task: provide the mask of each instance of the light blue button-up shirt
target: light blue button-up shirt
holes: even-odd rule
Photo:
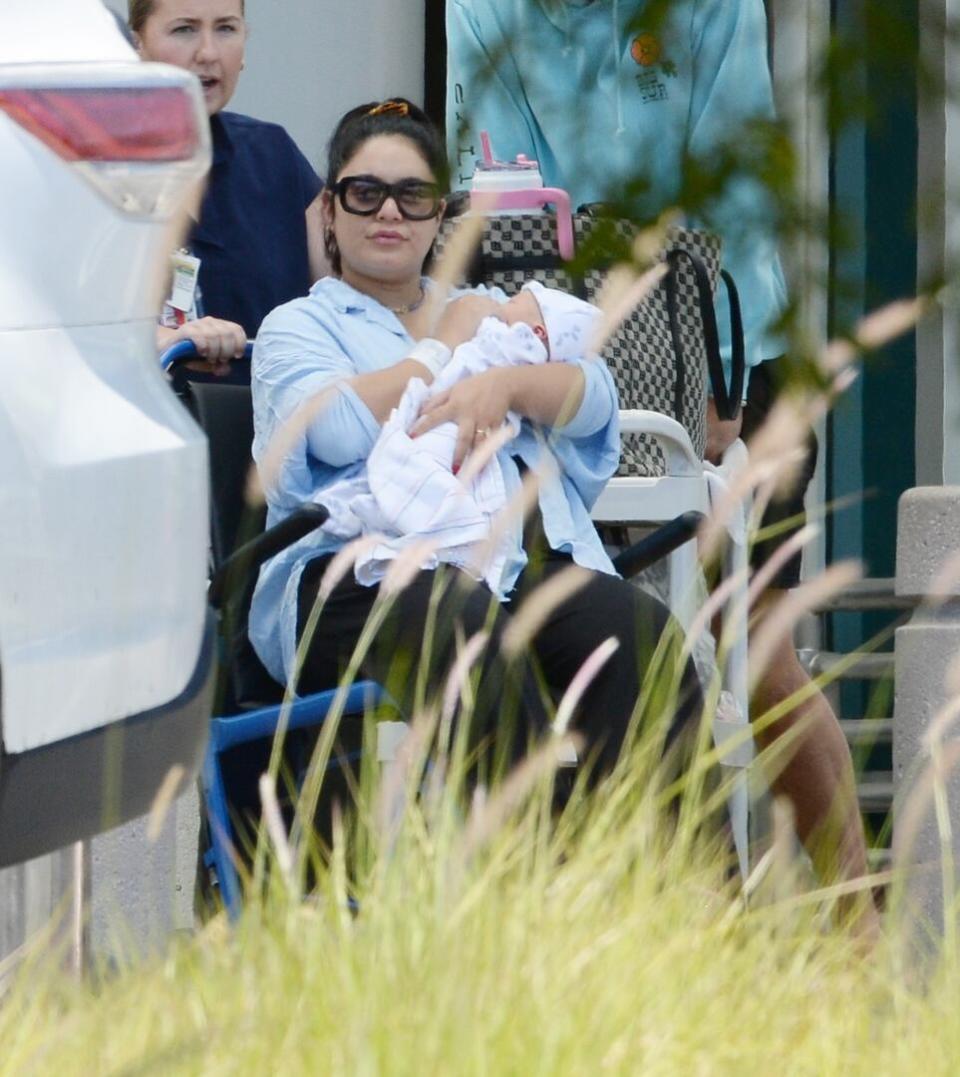
[[[414,342],[398,318],[383,305],[340,280],[328,277],[316,282],[309,295],[278,307],[265,319],[258,335],[251,365],[255,431],[253,456],[261,466],[277,436],[289,442],[280,471],[267,479],[268,526],[280,521],[305,502],[323,502],[324,490],[334,482],[361,474],[381,425],[346,380],[385,369],[405,358]],[[614,570],[590,519],[589,509],[619,464],[620,444],[617,397],[612,377],[601,359],[579,360],[585,379],[584,397],[576,414],[563,428],[545,429],[524,420],[518,437],[498,453],[508,500],[520,490],[521,476],[514,457],[536,471],[550,452],[559,466],[540,486],[539,504],[547,540],[552,548],[570,554],[579,565],[612,574]],[[298,588],[303,569],[312,558],[337,551],[342,542],[319,529],[281,552],[262,567],[251,606],[248,630],[254,647],[270,674],[282,682],[289,678],[295,659]],[[510,531],[510,549],[503,572],[501,593],[508,596],[526,562],[519,519]],[[307,403],[327,389],[325,404],[306,424],[297,420]],[[506,296],[499,289],[470,289],[505,302]]]

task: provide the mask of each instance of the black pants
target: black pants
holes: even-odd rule
[[[702,693],[693,665],[688,660],[679,671],[675,660],[667,660],[662,671],[643,682],[660,639],[671,620],[666,608],[628,583],[610,575],[591,573],[587,584],[552,609],[524,652],[509,660],[500,645],[516,611],[539,583],[548,581],[571,563],[567,556],[548,551],[531,559],[508,606],[497,603],[487,588],[456,568],[422,571],[398,597],[362,664],[361,674],[384,685],[405,713],[410,714],[416,698],[418,674],[435,691],[443,686],[457,653],[457,639],[465,640],[482,630],[490,635],[481,663],[471,733],[494,744],[501,759],[517,758],[531,737],[547,728],[549,700],[557,702],[586,658],[607,638],[615,635],[621,646],[585,692],[573,725],[586,738],[588,758],[595,754],[597,774],[608,771],[616,761],[639,702],[641,721],[656,720],[665,723],[667,744],[702,711]],[[339,583],[325,603],[298,682],[299,692],[327,689],[335,684],[352,653],[375,602],[378,589],[360,586],[350,574]],[[322,556],[307,566],[300,584],[298,630],[300,638],[330,558]]]

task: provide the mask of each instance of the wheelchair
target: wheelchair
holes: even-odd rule
[[[252,462],[253,422],[251,393],[249,385],[191,381],[182,399],[206,434],[209,446],[211,525],[211,577],[207,598],[218,617],[221,666],[217,702],[201,772],[201,797],[206,848],[201,850],[202,878],[219,888],[220,899],[231,920],[239,917],[242,906],[241,866],[244,860],[238,825],[240,813],[257,814],[251,798],[237,802],[230,792],[231,777],[253,790],[272,741],[281,724],[287,738],[318,731],[334,707],[336,688],[284,701],[285,688],[272,679],[255,655],[246,634],[247,613],[257,570],[265,561],[324,523],[329,513],[321,503],[304,504],[280,523],[264,531],[265,509],[249,507],[245,494]],[[620,553],[613,562],[618,572],[628,579],[693,540],[702,521],[703,513],[687,510]],[[389,709],[393,705],[380,685],[362,680],[351,687],[339,712],[341,719],[356,724],[374,708]],[[198,357],[191,341],[177,342],[160,357],[161,367],[169,373],[182,362]],[[361,738],[354,735],[350,748],[338,762],[357,764]]]

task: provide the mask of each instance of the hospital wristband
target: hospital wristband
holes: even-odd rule
[[[417,342],[406,357],[412,359],[427,368],[435,379],[452,356],[452,350],[440,341],[433,338],[424,338]]]

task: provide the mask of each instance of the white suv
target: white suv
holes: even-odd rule
[[[167,385],[155,361],[155,325],[171,249],[210,162],[208,126],[195,78],[179,69],[139,62],[100,0],[0,0],[0,550],[0,866],[31,857],[146,811],[165,776],[177,763],[192,775],[203,747],[215,663],[213,634],[205,600],[208,538],[207,465],[205,439]]]

